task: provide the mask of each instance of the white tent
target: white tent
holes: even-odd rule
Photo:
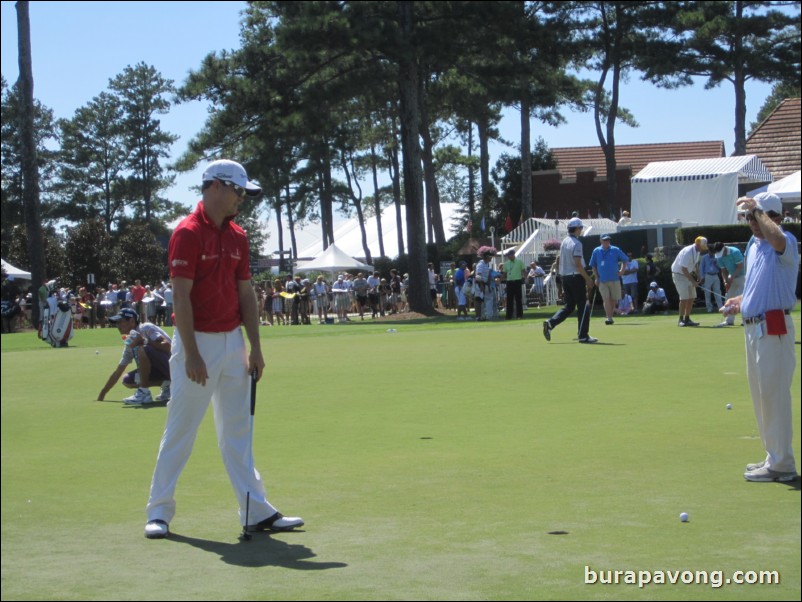
[[[27,272],[15,267],[7,262],[6,260],[0,259],[2,263],[2,269],[5,273],[8,276],[15,280],[31,280],[32,278],[30,272]]]
[[[362,244],[362,235],[357,218],[352,218],[335,227],[333,234],[335,243],[347,256],[364,258],[365,253]],[[395,206],[389,206],[383,209],[380,220],[381,224],[385,254],[390,258],[399,255]],[[310,224],[301,232],[296,232],[296,236],[304,235],[304,237],[316,241],[305,246],[299,243],[298,259],[311,258],[317,258],[323,250],[323,246],[320,240],[320,224]],[[452,203],[441,203],[440,208],[447,239],[453,235],[459,216],[459,205]],[[380,253],[378,241],[378,226],[375,216],[365,217],[365,226],[367,243],[373,257],[378,257]],[[404,243],[408,241],[406,229],[406,212],[402,208],[402,231]],[[305,236],[307,230],[311,231],[311,236]]]
[[[751,191],[747,193],[750,196],[767,191],[775,194],[781,198],[784,203],[793,204],[798,204],[802,195],[802,179],[802,172],[798,171],[786,177],[770,184]]]
[[[693,222],[703,225],[729,224],[738,222],[736,205],[739,184],[770,182],[773,177],[756,155],[734,157],[662,162],[652,162],[632,178],[632,220],[640,222]]]
[[[351,257],[339,248],[336,244],[329,245],[329,247],[313,260],[305,262],[300,262],[296,267],[296,271],[303,272],[310,272],[319,271],[331,272],[356,270],[360,270],[364,272],[374,272],[373,266],[367,265]]]

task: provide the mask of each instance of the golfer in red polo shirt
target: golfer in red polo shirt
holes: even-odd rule
[[[178,479],[190,455],[197,432],[210,401],[213,405],[219,448],[240,508],[240,520],[244,525],[246,498],[249,493],[249,531],[262,530],[286,531],[304,525],[302,518],[282,516],[268,501],[260,475],[251,465],[249,376],[254,370],[260,379],[265,364],[259,340],[257,300],[250,281],[249,251],[246,233],[232,221],[246,195],[255,196],[261,192],[260,187],[249,181],[244,167],[233,161],[219,160],[211,163],[203,174],[202,199],[194,212],[180,223],[171,237],[168,253],[174,296],[175,330],[170,361],[172,394],[165,428],[153,477],[147,511],[146,537],[154,539],[167,537],[176,506],[174,495]],[[247,353],[240,324],[244,325],[251,346]]]

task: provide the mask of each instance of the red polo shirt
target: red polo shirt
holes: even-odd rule
[[[227,218],[220,229],[208,219],[201,201],[193,213],[180,222],[171,237],[168,250],[170,276],[192,279],[191,301],[193,309],[195,330],[201,332],[228,332],[241,325],[241,318],[237,285],[239,280],[250,280],[249,251],[247,236],[244,230]]]
[[[136,285],[131,288],[132,301],[138,303],[142,301],[145,295],[146,291],[145,287],[141,285]]]

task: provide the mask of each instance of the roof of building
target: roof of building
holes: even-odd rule
[[[632,174],[638,173],[650,162],[721,157],[725,156],[723,141],[703,141],[701,142],[688,142],[623,145],[616,145],[616,163],[618,167],[630,166]],[[563,179],[575,178],[577,169],[595,168],[597,178],[606,177],[606,167],[604,154],[600,146],[583,147],[557,148],[551,149],[557,164],[557,168]]]
[[[802,166],[802,156],[800,150],[802,143],[802,119],[801,112],[802,104],[800,98],[784,99],[771,114],[756,128],[746,141],[746,153],[757,155],[771,172],[776,180],[783,178],[799,170]]]
[[[726,174],[737,174],[739,183],[757,182],[771,182],[771,174],[765,166],[756,155],[732,156],[731,157],[661,162],[652,162],[631,178],[633,182],[658,182],[711,179]]]

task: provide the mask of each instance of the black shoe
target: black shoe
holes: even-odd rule
[[[280,532],[285,531],[289,531],[304,525],[304,521],[298,517],[285,517],[278,512],[270,517],[261,521],[255,525],[247,526],[245,530],[249,532],[263,531],[267,530]]]
[[[614,324],[614,323],[613,319],[606,319],[605,322],[606,325],[610,325]]]
[[[546,340],[549,341],[551,340],[551,326],[549,322],[550,321],[544,321],[543,326],[543,334]]]
[[[688,326],[695,327],[701,325],[697,322],[695,322],[690,319],[690,317],[686,317],[685,320],[685,325]]]

